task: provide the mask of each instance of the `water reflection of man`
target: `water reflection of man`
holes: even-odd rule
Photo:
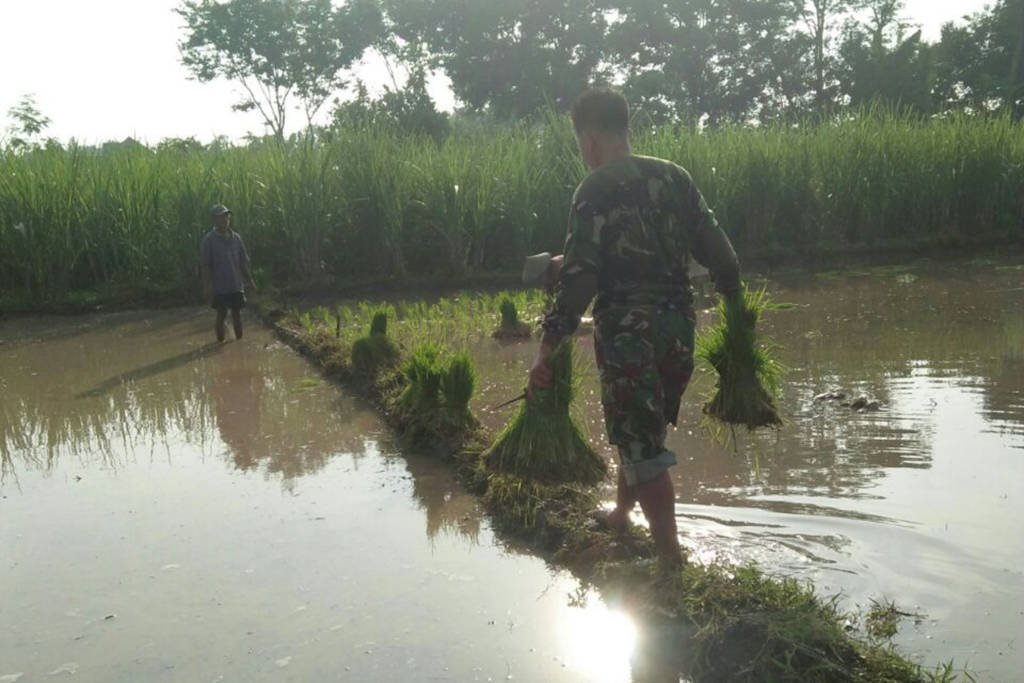
[[[212,388],[216,422],[222,439],[229,448],[236,466],[243,471],[255,467],[261,456],[259,450],[263,443],[261,436],[262,428],[261,400],[263,383],[254,359],[241,347],[234,347],[218,359],[217,370]]]
[[[223,205],[215,205],[210,211],[214,227],[203,238],[200,249],[200,256],[205,297],[216,311],[215,333],[218,341],[223,342],[226,335],[225,323],[227,310],[231,310],[235,339],[241,339],[243,332],[240,312],[245,303],[245,281],[255,290],[256,286],[250,271],[249,257],[241,236],[230,229],[231,211]]]

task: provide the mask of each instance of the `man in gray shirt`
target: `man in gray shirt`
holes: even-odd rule
[[[241,236],[230,228],[231,212],[227,207],[218,204],[210,209],[214,226],[201,241],[200,253],[205,297],[217,312],[215,328],[217,340],[223,342],[226,334],[225,325],[227,310],[231,309],[235,338],[241,340],[243,332],[240,311],[245,304],[245,288],[243,280],[248,282],[253,291],[257,289],[249,268],[249,258]]]

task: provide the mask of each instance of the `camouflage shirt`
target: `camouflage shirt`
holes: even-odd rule
[[[692,305],[692,294],[687,265],[690,257],[709,269],[719,291],[726,294],[739,288],[739,268],[735,252],[686,170],[671,162],[650,157],[629,156],[605,164],[588,175],[578,187],[573,198],[563,262],[556,285],[554,306],[544,321],[544,344],[554,345],[578,326],[580,317],[596,293],[595,317],[611,307],[658,306],[688,310]]]

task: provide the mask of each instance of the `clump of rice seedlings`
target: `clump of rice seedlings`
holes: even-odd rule
[[[719,322],[698,337],[696,344],[697,356],[707,362],[719,375],[713,397],[704,405],[704,414],[729,425],[745,425],[750,429],[783,424],[774,401],[778,395],[783,368],[773,357],[770,343],[758,342],[755,329],[764,312],[770,305],[766,292],[762,289],[754,292],[744,289],[741,295],[723,297],[718,306]]]
[[[532,336],[531,329],[529,325],[520,320],[518,310],[515,302],[508,294],[504,294],[497,300],[501,317],[500,326],[492,334],[493,338],[506,340],[517,339],[527,339]]]
[[[458,432],[477,422],[468,407],[476,384],[476,372],[471,356],[465,349],[448,359],[443,359],[440,348],[436,343],[428,342],[417,347],[402,369],[408,383],[396,400],[396,406],[407,426],[407,430],[414,441]]]
[[[476,386],[476,374],[474,362],[468,351],[464,349],[454,355],[450,360],[441,378],[441,390],[447,422],[456,426],[472,424],[476,421],[469,408],[469,404]]]
[[[442,374],[439,345],[428,342],[418,346],[405,364],[402,370],[408,382],[405,388],[398,398],[398,405],[404,411],[410,413],[432,412],[438,407],[440,400],[439,393]]]
[[[356,370],[372,374],[379,367],[393,363],[398,359],[399,353],[397,346],[391,338],[387,336],[387,310],[379,309],[374,313],[369,334],[354,341],[352,346],[351,357],[353,365]]]
[[[387,335],[388,318],[388,314],[387,310],[381,308],[374,311],[370,329],[370,335]]]
[[[548,360],[554,376],[552,385],[525,399],[514,416],[498,435],[494,443],[481,457],[488,470],[517,476],[527,481],[548,484],[578,483],[588,485],[596,484],[607,475],[606,463],[592,448],[577,422],[570,413],[570,408],[578,389],[578,380],[575,370],[576,349],[574,340],[568,339],[560,344]]]

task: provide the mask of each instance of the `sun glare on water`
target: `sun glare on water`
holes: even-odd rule
[[[559,627],[559,637],[565,644],[565,663],[568,669],[583,675],[586,680],[596,683],[610,683],[630,680],[630,659],[633,653],[637,637],[636,627],[632,620],[622,612],[611,610],[595,595],[589,594],[583,607],[565,611]]]

